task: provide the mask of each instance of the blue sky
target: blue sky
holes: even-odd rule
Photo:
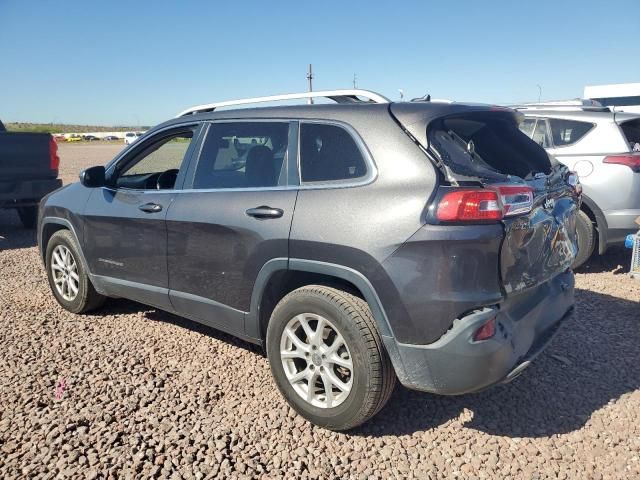
[[[359,87],[371,89],[397,100],[400,87],[408,99],[428,93],[437,98],[496,103],[538,100],[538,85],[542,86],[542,100],[580,97],[586,84],[640,82],[640,4],[639,0],[597,2],[575,1],[476,1],[364,2],[170,1],[143,2],[111,0],[107,2],[0,0],[0,118],[6,121],[146,125],[157,124],[192,104],[306,90],[306,64],[314,63],[314,89],[349,88],[356,72]]]

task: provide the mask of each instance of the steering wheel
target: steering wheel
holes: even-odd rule
[[[170,189],[174,187],[177,177],[179,170],[177,169],[170,169],[163,172],[158,176],[156,184],[156,188],[159,190],[164,189]]]

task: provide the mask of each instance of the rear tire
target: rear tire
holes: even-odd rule
[[[578,253],[572,265],[572,269],[576,269],[583,265],[592,255],[595,247],[596,237],[595,227],[592,221],[584,211],[580,210],[577,215],[576,220],[576,231],[578,247]]]
[[[286,295],[274,309],[267,330],[266,348],[272,373],[279,389],[291,407],[309,421],[319,426],[333,430],[347,430],[365,422],[381,410],[392,394],[396,381],[395,373],[376,327],[371,311],[365,301],[346,292],[325,286],[313,285],[300,288]],[[297,339],[290,337],[293,332]],[[322,325],[318,335],[318,325]]]
[[[30,229],[34,228],[36,224],[37,220],[38,210],[38,205],[28,206],[18,207],[17,210],[21,222],[25,228]]]
[[[49,283],[53,294],[60,305],[67,310],[73,313],[84,313],[98,308],[104,304],[106,297],[96,292],[88,276],[87,269],[82,260],[79,247],[70,231],[66,230],[59,230],[53,234],[48,243],[46,251],[46,267]]]

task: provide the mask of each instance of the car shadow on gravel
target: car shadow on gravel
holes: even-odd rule
[[[25,229],[22,225],[16,212],[12,209],[0,209],[0,251],[14,249],[29,248],[35,246],[37,242],[35,229]]]
[[[374,419],[350,433],[363,436],[400,435],[432,429],[451,421],[462,421],[464,427],[495,435],[514,437],[540,437],[571,432],[582,428],[594,412],[624,395],[640,388],[640,303],[584,290],[576,291],[578,313],[561,330],[547,350],[540,355],[528,370],[510,384],[497,386],[480,393],[454,397],[444,397],[412,391],[399,387],[387,405]]]
[[[587,263],[576,269],[576,273],[583,274],[609,272],[616,274],[626,274],[630,272],[631,258],[631,250],[620,245],[615,247],[610,247],[605,255],[594,254]]]
[[[220,341],[228,343],[254,353],[264,356],[264,352],[261,346],[246,341],[202,324],[159,309],[125,299],[109,299],[103,308],[90,313],[87,315],[125,315],[138,313],[142,312],[146,319],[152,321],[161,322],[174,325],[190,331],[202,334]]]

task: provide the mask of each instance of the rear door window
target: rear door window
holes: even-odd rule
[[[427,132],[430,146],[441,160],[456,173],[483,178],[500,178],[505,175],[514,175],[524,178],[539,172],[550,173],[551,165],[549,157],[545,151],[520,130],[513,114],[506,112],[486,112],[482,111],[450,116],[432,121]]]
[[[594,126],[592,123],[572,120],[552,118],[548,119],[551,129],[554,146],[558,147],[570,145],[575,143],[586,135]]]
[[[301,123],[300,128],[300,166],[302,182],[315,182],[338,181],[357,179],[365,176],[367,172],[367,167],[362,153],[351,134],[341,127],[336,125],[309,123]]]
[[[211,124],[204,142],[196,169],[193,188],[204,189],[254,188],[274,187],[286,184],[286,177],[284,169],[288,143],[289,124],[285,122],[224,122]]]

